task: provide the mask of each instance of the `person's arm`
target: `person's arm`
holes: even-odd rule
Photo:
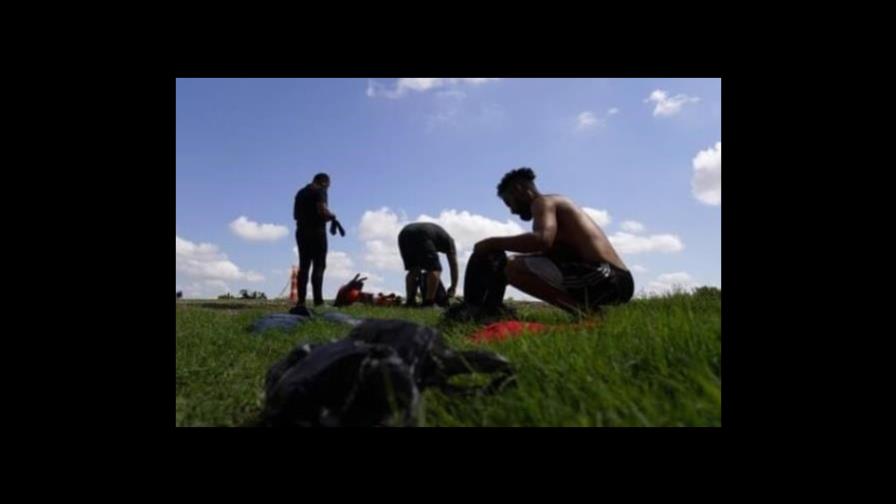
[[[456,251],[453,247],[452,249],[447,255],[450,270],[451,280],[451,284],[447,292],[449,297],[455,297],[457,287],[459,274],[458,269],[458,265],[457,260]]]
[[[317,194],[317,204],[316,204],[319,215],[326,221],[334,220],[337,217],[329,211],[327,199],[323,190],[319,190]]]
[[[485,253],[498,250],[523,253],[544,252],[551,248],[557,235],[556,207],[543,197],[533,204],[533,232],[509,237],[498,237],[488,238],[477,243],[473,253]]]
[[[334,219],[337,217],[332,213],[331,213],[327,206],[327,204],[321,201],[322,202],[318,202],[317,207],[319,215],[325,219],[325,221],[329,221]]]

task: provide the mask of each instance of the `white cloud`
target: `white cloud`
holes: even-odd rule
[[[424,91],[444,85],[444,79],[438,78],[402,78],[397,80],[396,89],[400,91],[407,89],[417,91]]]
[[[383,89],[382,85],[372,80],[368,80],[368,86],[366,90],[366,95],[369,97],[375,97],[377,93]]]
[[[176,272],[181,273],[189,277],[202,280],[221,280],[257,282],[263,281],[264,277],[260,274],[252,271],[241,271],[239,267],[229,260],[225,254],[221,253],[215,245],[206,243],[195,244],[176,235]]]
[[[597,118],[593,113],[589,111],[585,111],[578,115],[578,130],[586,129],[593,126],[597,124]]]
[[[437,101],[435,111],[426,115],[426,132],[429,133],[438,127],[447,126],[457,127],[462,124],[464,127],[479,126],[491,127],[499,124],[505,119],[505,110],[495,103],[480,104],[478,111],[464,105],[465,94],[457,91],[438,92],[437,96],[443,99]]]
[[[454,238],[456,247],[459,255],[472,251],[474,244],[485,238],[493,236],[509,236],[524,233],[523,228],[518,224],[510,220],[502,222],[476,214],[472,214],[466,210],[462,211],[451,209],[442,211],[438,217],[432,217],[424,214],[419,216],[417,221],[426,222],[433,222],[441,226]]]
[[[208,287],[220,290],[224,292],[228,291],[229,287],[224,281],[216,280],[207,280],[203,283]]]
[[[659,296],[680,291],[692,291],[697,285],[689,274],[685,272],[678,272],[659,275],[656,279],[650,282],[643,290],[646,296]]]
[[[656,103],[653,113],[654,116],[671,116],[679,113],[684,105],[688,103],[695,103],[699,101],[699,97],[690,97],[684,94],[679,94],[670,98],[665,90],[657,90],[652,92],[650,96],[643,101],[646,103],[651,101]]]
[[[699,151],[692,161],[693,169],[693,176],[691,181],[692,195],[704,204],[717,206],[721,204],[721,143],[719,140],[714,147],[706,150]]]
[[[670,234],[662,234],[646,236],[639,236],[623,232],[618,232],[608,237],[614,248],[619,252],[623,254],[635,254],[649,252],[658,252],[667,253],[678,252],[684,249],[684,245],[678,236]]]
[[[596,127],[602,127],[606,126],[609,117],[618,113],[620,109],[613,107],[615,108],[610,108],[605,116],[601,117],[596,116],[594,112],[588,111],[581,112],[577,117],[577,130],[584,130]]]
[[[399,216],[387,207],[382,207],[378,210],[369,210],[364,212],[359,224],[359,237],[363,240],[379,239],[396,237],[405,223],[399,222]]]
[[[639,223],[640,222],[628,220],[621,223],[620,227],[624,231],[634,233],[643,232],[644,228],[643,224]]]
[[[259,273],[254,272],[252,271],[248,271],[245,275],[245,279],[250,282],[261,282],[265,280],[265,277]]]
[[[608,226],[612,221],[608,211],[595,209],[588,207],[584,207],[581,209],[599,225],[599,226],[604,227]]]
[[[397,243],[397,236],[405,222],[400,221],[399,216],[387,207],[383,207],[378,210],[369,210],[364,212],[359,224],[359,238],[365,242],[366,253],[364,257],[366,263],[378,269],[385,270],[402,271],[403,267]]]
[[[364,258],[367,263],[378,269],[396,271],[403,271],[403,263],[400,257],[399,249],[396,241],[390,240],[370,240],[365,243],[367,251]]]
[[[635,265],[631,266],[631,271],[635,272],[636,273],[645,273],[649,271],[648,269],[640,265]]]
[[[369,79],[366,91],[367,97],[375,97],[380,96],[392,99],[396,99],[406,95],[409,91],[418,92],[423,92],[447,86],[454,86],[460,84],[464,84],[476,86],[489,82],[500,80],[496,78],[400,78],[395,83],[394,88],[390,89],[378,82]]]
[[[500,80],[496,78],[402,78],[396,80],[391,88],[378,82],[369,79],[366,93],[368,97],[383,97],[391,99],[397,99],[412,93],[423,93],[439,89],[445,89],[436,93],[435,110],[425,115],[425,129],[428,133],[438,127],[456,125],[460,122],[462,117],[468,118],[476,122],[488,125],[500,121],[504,116],[504,110],[493,104],[483,105],[479,114],[471,114],[464,105],[467,94],[457,88],[461,85],[477,86],[490,82]]]
[[[351,278],[356,274],[353,267],[353,262],[347,253],[338,251],[331,251],[327,253],[325,277],[328,276],[336,280],[347,280]]]
[[[244,239],[251,241],[275,241],[286,236],[289,232],[286,226],[271,224],[261,224],[251,221],[246,216],[241,216],[230,223],[230,229],[236,235]]]
[[[359,271],[355,269],[354,262],[348,253],[339,251],[333,251],[327,253],[327,266],[325,272],[325,278],[328,277],[343,283],[354,278],[356,274],[360,273],[361,277],[367,277],[369,282],[381,282],[384,280],[382,276],[366,271]]]
[[[205,280],[201,281],[195,281],[189,284],[185,285],[182,290],[184,299],[214,299],[221,295],[229,293],[236,295],[227,283],[219,280]]]

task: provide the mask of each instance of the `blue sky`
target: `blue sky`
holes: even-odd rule
[[[717,79],[407,79],[177,79],[176,89],[176,286],[188,297],[211,297],[245,288],[277,296],[288,281],[289,266],[295,262],[292,211],[294,193],[321,170],[331,174],[330,206],[348,231],[347,237],[330,237],[325,298],[356,272],[369,273],[369,290],[403,293],[395,234],[402,224],[427,215],[461,239],[461,257],[481,237],[529,230],[532,226],[511,215],[495,193],[495,186],[506,171],[522,166],[534,168],[541,191],[567,195],[595,216],[634,273],[637,290],[659,294],[674,285],[721,285],[721,81]]]

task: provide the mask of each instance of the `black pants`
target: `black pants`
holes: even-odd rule
[[[307,284],[309,276],[309,270],[313,267],[311,274],[311,280],[315,305],[323,304],[322,285],[324,273],[326,266],[327,244],[326,228],[315,229],[297,230],[295,235],[299,253],[298,304],[304,304],[307,293]]]

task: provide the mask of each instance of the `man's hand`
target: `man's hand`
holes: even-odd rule
[[[476,243],[474,247],[474,254],[486,254],[493,251],[497,249],[496,244],[494,238],[487,238]]]

